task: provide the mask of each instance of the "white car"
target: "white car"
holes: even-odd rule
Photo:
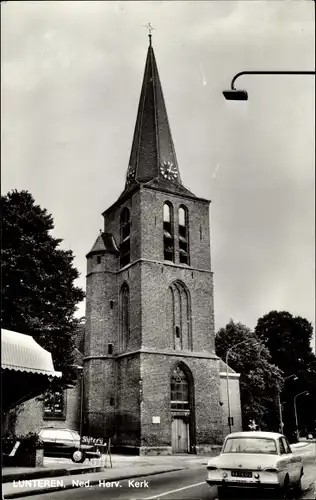
[[[301,457],[293,454],[286,437],[279,433],[252,431],[248,432],[240,432],[229,434],[225,439],[220,455],[209,460],[207,466],[208,475],[206,481],[211,486],[218,486],[218,496],[242,489],[252,491],[257,490],[258,493],[264,491],[267,495],[269,490],[273,493],[273,498],[286,498],[288,490],[294,488],[298,492],[301,488],[301,479],[303,475],[303,466]]]

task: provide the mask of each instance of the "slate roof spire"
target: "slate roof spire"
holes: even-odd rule
[[[162,188],[169,191],[194,195],[183,186],[181,179],[166,108],[153,47],[151,30],[154,29],[149,25],[149,43],[136,121],[125,187],[124,194],[135,186],[135,184],[149,184],[157,188]]]

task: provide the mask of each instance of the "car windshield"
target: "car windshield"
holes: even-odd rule
[[[228,438],[223,449],[223,453],[250,453],[273,454],[277,454],[276,442],[272,439],[266,438],[259,438],[243,437],[235,438],[231,437],[233,438]]]

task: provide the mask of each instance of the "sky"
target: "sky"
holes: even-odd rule
[[[315,78],[307,75],[242,76],[237,81],[235,87],[248,90],[248,102],[230,102],[223,99],[222,90],[228,88],[235,73],[245,70],[315,71],[314,34],[314,2],[310,0],[148,1],[123,1],[14,1],[1,4],[2,136],[1,140],[2,194],[14,189],[31,191],[36,202],[52,214],[55,222],[54,236],[64,239],[62,246],[73,251],[80,277],[76,283],[85,289],[86,257],[103,225],[101,213],[116,200],[124,188],[148,44],[146,25],[149,21],[154,28],[153,42],[182,180],[195,195],[212,200],[210,209],[212,269],[214,276],[216,330],[224,326],[232,319],[254,328],[258,318],[272,310],[282,310],[304,317],[315,325]],[[82,302],[76,314],[83,317],[86,308]]]

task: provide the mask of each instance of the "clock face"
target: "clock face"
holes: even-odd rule
[[[160,172],[163,177],[168,180],[176,179],[178,176],[177,168],[175,167],[171,161],[165,161],[161,164],[160,168]]]

